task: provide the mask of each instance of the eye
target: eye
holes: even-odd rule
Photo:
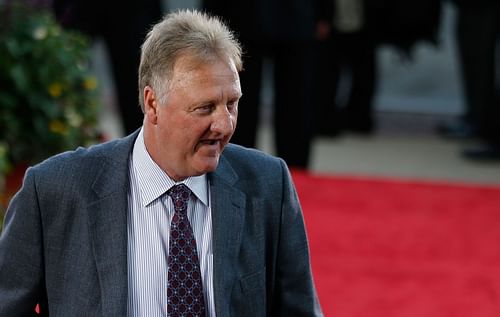
[[[237,108],[238,104],[238,99],[234,99],[236,100],[230,100],[227,104],[227,108],[230,112],[234,112]]]
[[[196,108],[195,107],[195,111],[199,113],[208,113],[212,112],[215,107],[213,104],[205,104],[200,106]]]

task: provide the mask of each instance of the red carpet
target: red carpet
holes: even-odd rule
[[[343,317],[500,317],[500,186],[487,186],[340,177],[314,176],[294,171],[294,178],[303,208],[311,246],[312,263],[316,284],[325,316]]]

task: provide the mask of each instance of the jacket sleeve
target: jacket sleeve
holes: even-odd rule
[[[40,304],[43,308],[46,301],[43,291],[44,287],[43,251],[41,220],[38,205],[33,170],[27,170],[22,189],[13,198],[6,213],[3,231],[0,237],[0,317],[35,316],[35,305]]]
[[[289,172],[284,162],[281,161],[282,166],[283,184],[281,226],[279,237],[276,270],[276,280],[275,299],[273,304],[271,316],[323,316],[315,289],[311,269],[309,254],[309,247],[302,212],[296,191]]]

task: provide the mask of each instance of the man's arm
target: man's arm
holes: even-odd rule
[[[12,200],[6,213],[3,231],[0,237],[0,317],[10,317],[35,315],[35,305],[42,301],[43,288],[43,250],[41,222],[33,170],[28,170],[21,190]]]
[[[276,270],[276,282],[275,299],[272,310],[271,316],[323,316],[316,293],[310,266],[309,249],[302,212],[295,188],[288,170],[282,160],[283,180],[283,184],[281,226],[279,237]]]

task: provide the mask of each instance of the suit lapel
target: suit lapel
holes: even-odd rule
[[[233,269],[235,259],[238,257],[244,220],[245,200],[245,194],[233,186],[237,179],[237,175],[225,159],[221,156],[221,161],[217,170],[210,175],[210,188],[212,200],[213,244],[214,286],[215,304],[217,316],[223,316],[224,298],[231,293],[231,290],[237,277]]]
[[[128,170],[128,158],[137,133],[117,142],[111,150],[109,154],[96,160],[96,165],[101,167],[93,185],[93,189],[96,195],[94,200],[87,208],[92,247],[95,258],[100,285],[102,311],[104,316],[125,316],[127,309],[127,291],[128,287],[127,278],[127,206]]]

